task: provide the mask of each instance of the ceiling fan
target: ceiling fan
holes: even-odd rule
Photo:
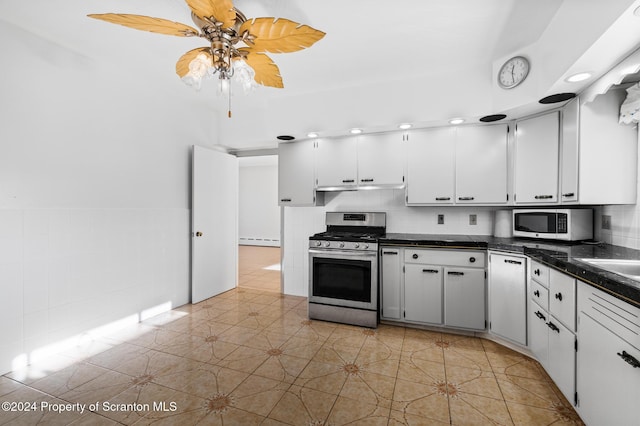
[[[140,15],[111,13],[101,14],[88,14],[89,17],[140,30],[183,37],[202,37],[209,42],[210,46],[193,49],[181,56],[176,65],[176,73],[187,84],[199,89],[203,77],[212,77],[217,74],[222,88],[228,88],[232,78],[240,83],[247,89],[257,84],[278,88],[284,87],[278,66],[274,62],[266,53],[290,53],[307,48],[324,37],[325,33],[309,26],[300,24],[287,19],[268,17],[248,19],[234,6],[232,0],[185,0],[191,11],[192,20],[200,29],[165,19]]]

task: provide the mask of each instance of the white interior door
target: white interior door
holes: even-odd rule
[[[194,145],[192,163],[192,275],[191,298],[192,303],[196,303],[231,289],[237,285],[238,227],[238,159],[232,155]]]

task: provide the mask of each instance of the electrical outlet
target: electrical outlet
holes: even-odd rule
[[[601,228],[604,230],[611,230],[611,216],[609,215],[602,215],[601,218]]]
[[[440,224],[444,224],[444,214],[438,214],[437,217],[437,223]]]
[[[477,225],[477,215],[475,214],[470,214],[469,217],[469,225]]]

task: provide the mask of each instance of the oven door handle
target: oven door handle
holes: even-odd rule
[[[329,250],[325,250],[309,249],[309,254],[317,254],[337,256],[360,257],[377,257],[377,251],[349,251]]]

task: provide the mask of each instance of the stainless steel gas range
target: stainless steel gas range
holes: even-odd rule
[[[349,212],[326,212],[327,231],[310,237],[309,248],[310,273],[309,278],[309,318],[376,328],[378,315],[378,238],[386,233],[386,213],[378,212],[369,213]]]

